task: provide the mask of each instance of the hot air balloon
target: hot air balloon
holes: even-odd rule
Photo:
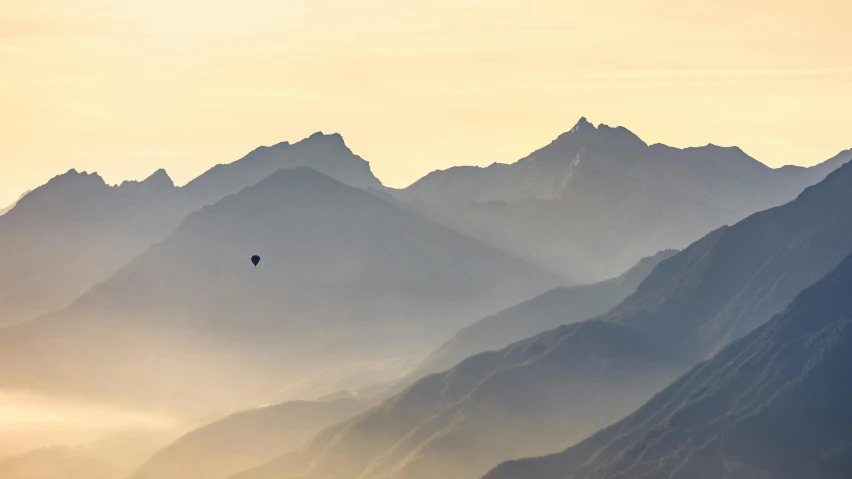
[[[254,255],[251,257],[251,261],[255,267],[257,266],[260,261],[260,257],[258,255]]]

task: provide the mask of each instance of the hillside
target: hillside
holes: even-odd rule
[[[852,400],[849,378],[852,370],[852,255],[832,273],[800,294],[785,311],[746,337],[735,342],[670,385],[634,413],[566,451],[546,457],[509,462],[486,474],[485,479],[673,478],[695,478],[712,479],[733,478],[822,479],[847,477],[852,463],[852,418],[848,406]]]
[[[14,324],[65,306],[95,283],[104,279],[131,258],[168,233],[169,229],[157,217],[177,195],[177,190],[165,172],[160,170],[141,182],[125,182],[118,186],[108,186],[100,176],[71,170],[26,195],[7,213],[0,218],[0,325]]]
[[[361,412],[368,405],[351,398],[343,398],[333,400],[311,401],[295,401],[236,413],[220,420],[189,432],[155,454],[130,476],[131,479],[223,479],[237,472],[263,463],[282,453],[300,446],[318,431]]]
[[[641,260],[629,270],[615,278],[588,285],[578,285],[553,289],[541,295],[478,321],[458,332],[438,349],[429,355],[412,376],[420,377],[428,373],[440,372],[457,364],[464,359],[481,352],[503,348],[516,341],[562,325],[584,320],[605,313],[633,293],[639,285],[660,262],[676,254],[675,250],[667,250]]]

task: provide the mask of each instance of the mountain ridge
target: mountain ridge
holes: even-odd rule
[[[632,414],[567,450],[548,456],[505,462],[485,475],[483,479],[563,479],[634,477],[639,478],[659,477],[720,479],[729,477],[844,478],[852,461],[850,417],[845,407],[852,398],[847,379],[852,351],[852,299],[848,292],[852,284],[852,254],[833,271],[801,293],[781,314],[689,371]]]
[[[117,186],[110,186],[96,173],[79,172],[73,168],[24,196],[10,211],[0,217],[0,273],[0,325],[19,323],[67,304],[167,232],[157,218],[164,207],[176,198],[177,190],[166,175],[156,173],[143,182],[125,182]]]
[[[431,172],[405,189],[391,191],[395,196],[426,216],[580,283],[597,282],[625,271],[639,258],[667,248],[681,249],[721,225],[735,223],[752,213],[791,201],[807,186],[814,184],[852,157],[852,151],[845,151],[815,167],[772,169],[743,152],[740,148],[715,146],[675,148],[659,144],[648,145],[625,127],[593,126],[584,119],[573,128],[519,161],[482,168],[463,167]]]
[[[301,479],[339,478],[380,479],[464,478],[481,475],[503,460],[514,457],[535,456],[566,447],[632,411],[717,348],[754,329],[785,308],[798,293],[833,270],[852,250],[852,164],[846,164],[787,204],[751,216],[732,226],[718,229],[658,265],[633,294],[609,312],[593,319],[556,328],[498,350],[472,356],[446,372],[427,376],[379,406],[346,423],[327,429],[301,450],[235,477],[241,479],[270,479],[283,476]],[[725,325],[705,332],[704,325]],[[741,302],[743,292],[753,300]]]
[[[0,325],[18,323],[63,307],[114,272],[148,247],[164,239],[191,213],[256,183],[282,168],[307,165],[353,185],[381,189],[381,183],[373,176],[368,163],[350,151],[339,134],[316,133],[291,145],[287,141],[271,147],[260,147],[233,163],[215,166],[183,187],[177,187],[164,169],[159,169],[141,181],[124,181],[117,185],[108,185],[98,173],[78,172],[75,168],[56,176],[40,187],[20,199],[8,213],[0,216],[0,263],[5,266],[0,274],[0,285],[10,293],[5,296],[0,292]],[[22,257],[41,258],[37,264],[21,261]]]
[[[207,401],[231,403],[244,395],[269,393],[271,369],[278,369],[279,374],[302,374],[326,362],[414,354],[411,348],[426,348],[435,337],[445,337],[466,320],[564,283],[561,279],[537,268],[308,167],[281,169],[254,185],[189,215],[166,239],[149,248],[63,310],[33,320],[14,328],[0,331],[1,377],[6,387],[54,387],[74,393],[127,397],[118,388],[129,388],[153,403],[202,400],[200,391],[208,391]],[[113,383],[123,365],[137,365],[138,383]],[[195,387],[176,378],[197,367]],[[153,365],[160,363],[174,380],[157,375]],[[164,388],[142,386],[164,382],[175,392],[169,396]],[[250,254],[259,254],[262,260],[256,269],[250,265]],[[225,378],[242,387],[222,388]],[[153,364],[145,351],[160,351]],[[69,368],[70,361],[79,361],[79,367]],[[180,357],[196,354],[198,361]]]
[[[666,250],[640,260],[634,267],[617,277],[590,285],[577,285],[554,289],[495,314],[482,319],[462,329],[425,359],[412,376],[420,376],[445,370],[457,364],[467,357],[486,351],[505,347],[521,338],[530,337],[558,326],[598,316],[608,311],[629,296],[660,262],[677,253],[675,250]]]

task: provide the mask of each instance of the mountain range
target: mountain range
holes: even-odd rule
[[[634,410],[683,372],[730,342],[750,332],[784,309],[797,294],[835,268],[852,250],[852,164],[847,164],[788,204],[757,213],[734,225],[717,229],[659,264],[630,297],[607,313],[589,320],[563,326],[497,350],[473,356],[447,371],[425,377],[397,395],[357,417],[325,430],[300,450],[233,477],[243,479],[300,478],[416,479],[478,477],[502,460],[526,456],[536,456],[564,448]]]
[[[256,149],[238,161],[214,167],[183,187],[177,188],[164,170],[159,170],[142,182],[127,181],[117,186],[108,186],[99,175],[71,170],[53,179],[10,207],[10,213],[0,217],[0,325],[15,324],[64,307],[96,284],[103,281],[144,250],[167,237],[188,214],[257,183],[279,169],[307,166],[353,186],[361,188],[376,188],[381,185],[370,170],[368,163],[353,153],[338,134],[316,133],[295,144],[284,143]]]
[[[727,346],[710,359],[699,364],[629,416],[563,452],[549,456],[505,463],[486,475],[484,479],[541,479],[622,478],[721,479],[725,478],[836,479],[848,477],[852,462],[852,417],[848,406],[852,401],[852,285],[852,255],[835,270],[800,294],[783,312],[747,336]]]
[[[407,208],[490,245],[568,278],[571,283],[590,283],[619,275],[640,258],[667,248],[681,248],[711,230],[765,208],[784,203],[852,157],[852,149],[809,169],[791,166],[771,170],[736,148],[707,147],[680,149],[659,145],[648,145],[624,128],[595,127],[582,118],[576,126],[533,154],[511,165],[495,164],[487,168],[459,167],[433,172],[402,191],[383,187],[365,160],[349,150],[340,134],[316,133],[301,141],[257,148],[236,162],[216,166],[184,186],[176,188],[162,169],[146,180],[110,187],[97,175],[70,171],[36,189],[36,195],[13,215],[0,214],[0,325],[15,324],[61,308],[109,276],[148,247],[166,238],[188,214],[257,183],[279,169],[308,166],[347,185],[367,190],[386,200],[397,198]]]
[[[567,451],[547,459],[579,477],[661,477],[722,469],[731,478],[780,473],[759,459],[741,460],[716,439],[727,436],[769,458],[787,446],[759,450],[760,438],[743,439],[727,421],[732,414],[757,415],[774,404],[767,395],[747,408],[701,392],[735,383],[734,376],[759,370],[751,340],[770,349],[783,338],[766,334],[766,324],[803,290],[833,270],[852,249],[852,149],[814,167],[768,168],[738,149],[713,146],[683,149],[647,144],[623,127],[594,126],[583,118],[569,131],[517,163],[435,171],[405,189],[386,188],[338,134],[315,134],[299,142],[258,148],[234,163],[217,166],[180,188],[161,169],[143,181],[108,185],[98,174],[70,171],[26,194],[0,218],[0,386],[187,415],[278,401],[350,385],[393,379],[389,365],[427,357],[403,379],[374,387],[386,400],[349,402],[309,401],[248,410],[189,433],[145,463],[135,479],[188,475],[221,479],[402,479],[479,477],[503,460]],[[72,447],[35,451],[1,463],[25,475],[42,463],[97,472],[112,467],[103,457]],[[843,354],[809,337],[788,340],[801,354],[750,380],[775,396],[795,386],[759,381],[822,361],[818,353]],[[806,477],[829,477],[847,462],[842,437],[834,445],[802,456],[814,469],[788,469]],[[842,306],[831,296],[805,292],[782,317],[799,317],[805,303],[832,322],[813,334],[834,340],[830,331],[844,332],[833,311],[801,300],[811,294]],[[490,474],[541,471],[540,462],[510,462]],[[695,428],[672,429],[669,418],[681,413],[702,415]],[[648,402],[639,412],[571,449],[572,445]],[[719,356],[739,363],[733,376],[718,367]],[[371,362],[375,377],[357,370],[359,361]],[[754,393],[733,387],[724,396],[738,398]],[[197,458],[209,453],[217,457],[201,467]],[[689,440],[683,448],[656,440]],[[667,384],[709,357],[666,390]],[[643,442],[628,448],[620,437]],[[815,445],[829,439],[813,431]],[[122,450],[111,442],[103,450]]]
[[[721,225],[734,223],[752,213],[790,201],[806,187],[817,182],[852,157],[852,149],[811,168],[789,167],[771,169],[735,147],[708,146],[681,149],[659,144],[649,145],[624,127],[594,126],[583,117],[575,126],[548,145],[512,164],[494,164],[485,168],[463,166],[430,173],[396,195],[423,213],[456,229],[565,276],[577,283],[590,283],[620,274],[640,258],[667,248],[680,249]]]
[[[279,170],[256,184],[189,215],[166,239],[146,250],[65,308],[0,332],[0,386],[78,394],[117,401],[132,397],[141,406],[229,407],[273,391],[282,382],[319,366],[352,360],[389,358],[425,350],[458,329],[469,317],[479,317],[564,283],[557,277],[360,190],[346,185],[307,167]],[[263,259],[256,268],[248,260],[254,253]]]

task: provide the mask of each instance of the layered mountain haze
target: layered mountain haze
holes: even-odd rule
[[[233,163],[217,165],[180,188],[160,169],[146,179],[110,186],[97,174],[69,170],[0,211],[0,431],[0,477],[39,479],[461,479],[480,477],[505,461],[561,453],[502,465],[489,477],[660,478],[836,477],[850,465],[846,388],[828,389],[844,375],[846,289],[852,258],[852,236],[852,149],[813,167],[769,168],[735,147],[676,148],[645,142],[624,127],[594,126],[583,117],[572,129],[516,163],[435,171],[404,189],[386,188],[339,134],[316,133],[301,141],[257,148]],[[799,439],[779,419],[785,418],[805,433]]]
[[[396,195],[420,211],[460,231],[564,275],[578,283],[588,283],[612,277],[627,269],[639,258],[667,248],[681,248],[723,224],[731,224],[755,212],[790,201],[806,187],[817,182],[852,157],[852,149],[813,168],[792,167],[772,169],[745,154],[741,149],[714,146],[680,149],[659,144],[649,145],[624,127],[594,126],[583,117],[575,126],[548,145],[513,164],[493,164],[487,168],[457,167],[431,173]]]
[[[0,325],[17,323],[63,307],[97,283],[103,281],[146,248],[163,239],[189,214],[256,183],[282,168],[308,166],[354,187],[379,189],[382,185],[373,175],[368,164],[349,149],[338,134],[317,133],[292,145],[286,142],[270,147],[260,147],[236,162],[216,166],[181,188],[176,188],[164,170],[159,170],[142,182],[127,181],[117,186],[108,186],[97,173],[82,173],[72,170],[53,179],[18,202],[9,214],[0,214],[0,319]]]
[[[799,295],[786,310],[748,336],[732,344],[673,383],[631,415],[564,452],[544,457],[505,463],[486,475],[486,479],[670,478],[674,479],[773,478],[838,479],[848,477],[852,461],[852,417],[848,407],[852,400],[852,293],[852,255],[822,280]]]
[[[445,373],[428,376],[381,405],[352,420],[326,430],[300,450],[285,455],[263,466],[235,475],[233,479],[311,478],[384,478],[477,477],[504,459],[559,449],[583,437],[614,415],[623,414],[664,386],[678,372],[663,366],[665,350],[658,345],[651,347],[626,328],[608,323],[583,323],[575,332],[575,343],[561,351],[560,358],[547,354],[558,347],[558,342],[523,341],[503,350],[483,353],[468,359]],[[571,358],[594,355],[596,364],[570,365]],[[617,348],[600,340],[611,341],[617,335],[621,340]],[[598,377],[605,364],[608,373],[607,377]],[[585,408],[577,415],[569,414],[578,406]],[[644,373],[640,380],[632,378],[639,372]],[[657,367],[656,378],[648,371]],[[618,349],[616,356],[605,348]],[[565,383],[572,383],[583,387],[567,387]],[[575,430],[576,437],[565,432]]]
[[[235,473],[264,463],[278,455],[300,446],[323,428],[346,419],[364,410],[370,404],[349,397],[312,401],[296,401],[237,413],[192,431],[158,452],[141,466],[130,478],[135,479],[224,479]]]
[[[473,318],[498,310],[562,283],[561,279],[373,196],[307,168],[282,169],[258,183],[189,216],[167,239],[144,252],[67,308],[0,333],[0,386],[42,389],[134,402],[143,405],[199,407],[232,404],[262,396],[296,374],[324,364],[423,352]],[[248,260],[253,253],[264,259],[256,269]]]
[[[0,476],[4,479],[124,479],[157,450],[174,438],[171,434],[163,431],[133,431],[113,435],[94,441],[81,444],[45,447],[10,457],[0,458]]]
[[[100,176],[71,170],[26,195],[7,213],[0,217],[0,297],[0,325],[14,324],[64,306],[83,293],[93,284],[106,278],[131,258],[168,233],[169,228],[162,220],[162,214],[177,197],[177,190],[164,171],[160,170],[142,182],[125,182],[118,186],[108,186]]]
[[[659,263],[677,253],[673,250],[667,250],[641,260],[632,268],[618,277],[588,285],[580,285],[558,288],[478,321],[458,332],[438,349],[429,355],[413,374],[418,378],[428,373],[440,372],[457,364],[463,359],[485,351],[503,348],[516,341],[562,325],[584,320],[605,313],[633,293],[639,285]]]
[[[415,479],[477,477],[503,460],[526,456],[536,456],[562,449],[634,410],[677,376],[725,344],[752,331],[784,309],[798,293],[832,271],[852,250],[852,164],[846,164],[788,204],[753,215],[733,226],[720,228],[658,265],[631,296],[610,311],[592,320],[562,326],[499,350],[472,356],[448,371],[426,377],[383,404],[354,419],[326,430],[302,449],[235,477],[241,479],[301,478]]]
[[[258,182],[279,169],[308,166],[353,187],[366,189],[387,200],[393,195],[406,201],[407,207],[477,239],[580,282],[591,282],[616,275],[642,257],[668,247],[681,247],[707,231],[746,214],[785,201],[852,157],[852,150],[812,168],[786,167],[773,171],[737,150],[712,147],[679,150],[659,145],[648,146],[624,128],[594,127],[583,119],[572,130],[529,157],[509,166],[496,164],[488,168],[459,167],[429,175],[404,190],[387,190],[373,174],[368,163],[349,149],[339,134],[316,133],[301,141],[258,148],[236,162],[216,166],[184,186],[177,189],[162,169],[143,182],[127,182],[111,188],[97,175],[70,171],[36,190],[39,199],[17,213],[0,215],[0,257],[17,259],[3,263],[0,324],[13,324],[64,306],[151,245],[165,238],[187,215]],[[44,258],[35,266],[21,258]]]

